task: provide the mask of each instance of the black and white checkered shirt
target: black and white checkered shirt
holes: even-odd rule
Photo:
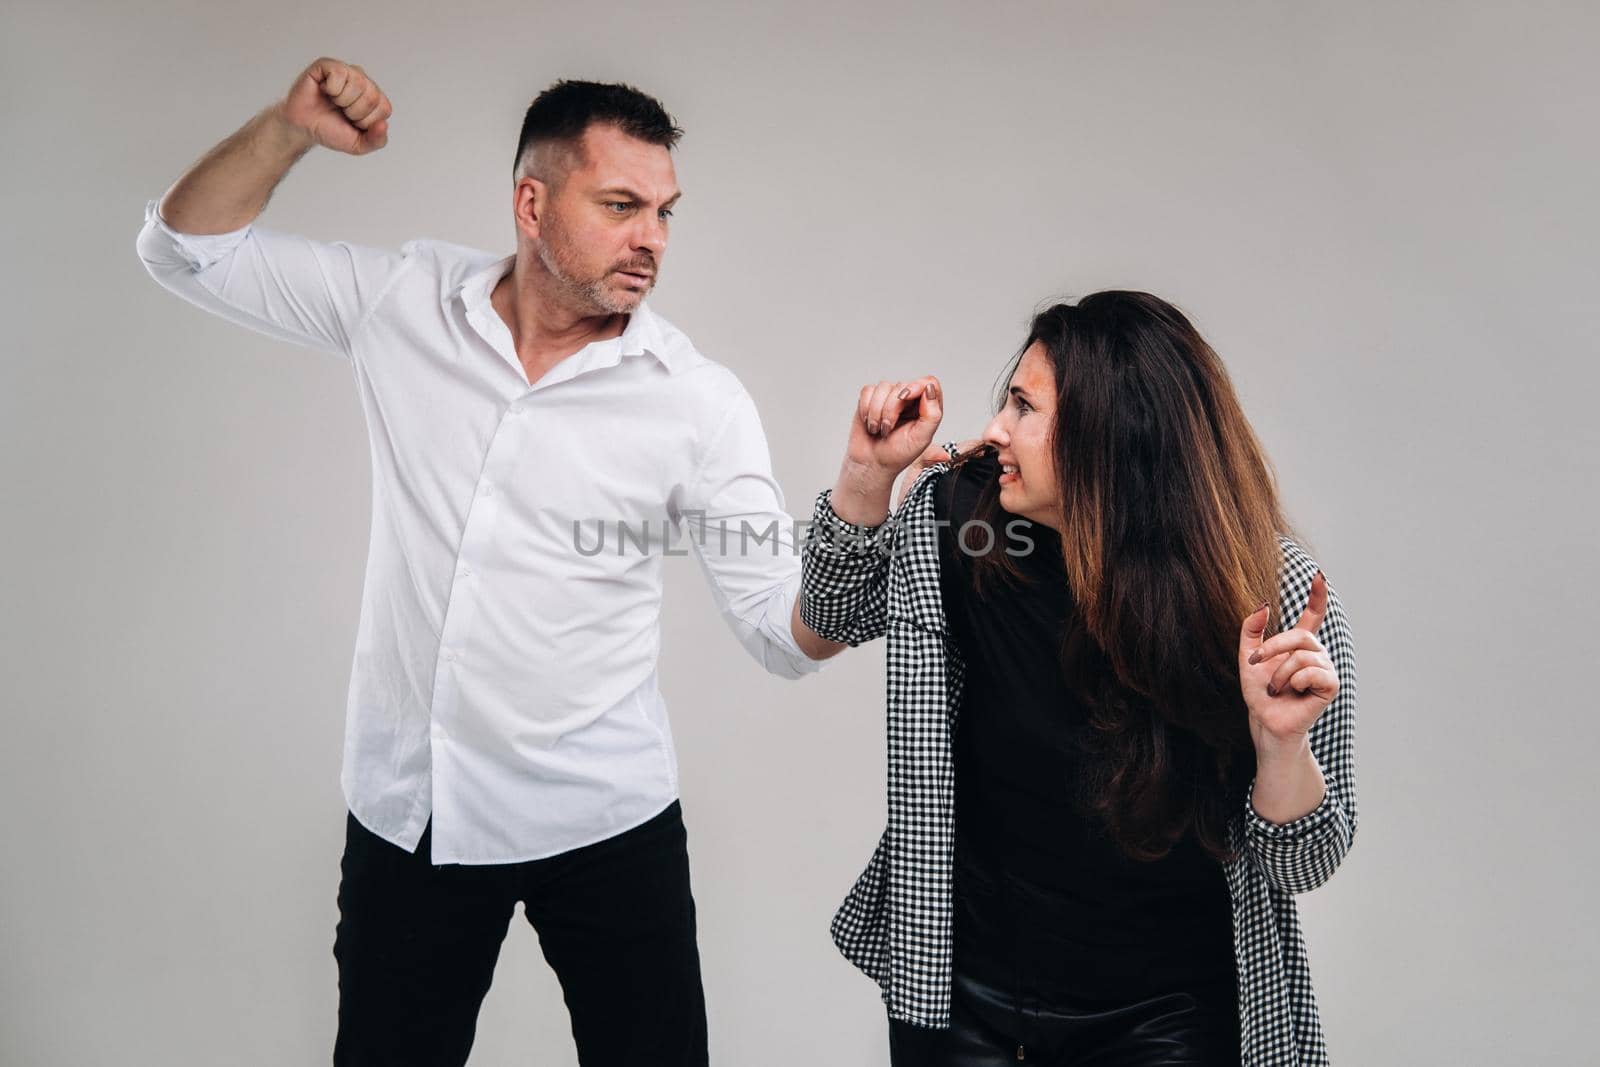
[[[950,464],[935,464],[922,472],[893,516],[875,528],[847,524],[832,511],[829,490],[819,494],[804,549],[802,619],[822,637],[854,645],[887,636],[888,822],[880,843],[832,922],[833,938],[846,957],[879,984],[890,1018],[925,1027],[949,1026],[952,969],[953,727],[960,705],[964,668],[943,616],[932,490]],[[1328,609],[1318,635],[1339,673],[1340,693],[1311,729],[1310,744],[1326,779],[1326,796],[1314,811],[1287,824],[1272,824],[1256,814],[1248,799],[1231,829],[1236,856],[1225,871],[1232,903],[1243,1065],[1247,1067],[1302,1067],[1329,1063],[1293,896],[1326,882],[1352,844],[1356,826],[1353,744],[1356,685],[1352,644],[1343,607],[1330,586]],[[1304,608],[1317,566],[1293,541],[1283,538],[1279,617],[1294,620]]]

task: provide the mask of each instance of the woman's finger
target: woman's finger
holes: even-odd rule
[[[883,390],[882,402],[877,411],[878,437],[888,437],[901,418],[901,411],[906,410],[907,406],[916,406],[912,397],[912,382],[888,382],[888,389]]]
[[[858,395],[858,405],[856,415],[857,421],[865,428],[868,422],[871,397],[875,387],[871,383],[862,387]]]
[[[889,393],[880,416],[881,432],[886,433],[897,426],[906,412],[916,410],[927,386],[923,381],[898,383],[900,388]]]
[[[931,439],[942,419],[942,398],[937,381],[922,384],[920,399],[916,401],[919,405],[917,413],[918,433],[925,434],[927,441]]]
[[[883,382],[865,384],[862,390],[858,411],[860,421],[869,434],[876,434],[876,423],[873,418],[875,401]]]
[[[883,409],[890,396],[901,387],[900,383],[891,381],[882,381],[874,388],[868,409],[868,432],[876,436],[882,436],[888,431],[883,424]]]
[[[1267,686],[1268,696],[1276,696],[1285,691],[1292,677],[1298,672],[1311,667],[1331,668],[1331,662],[1324,653],[1307,650],[1298,650],[1290,654],[1282,660],[1275,669]]]
[[[1248,663],[1255,664],[1267,661],[1286,653],[1300,649],[1323,650],[1323,645],[1314,633],[1299,628],[1282,632],[1264,640],[1248,658]]]
[[[1331,666],[1313,666],[1302,669],[1290,677],[1287,682],[1288,688],[1301,695],[1314,695],[1326,704],[1331,702],[1337,695],[1339,688],[1337,675]]]
[[[1326,580],[1320,568],[1313,578],[1306,606],[1293,628],[1315,632],[1319,630],[1327,609],[1328,593]]]
[[[1262,643],[1266,627],[1270,617],[1269,602],[1263,601],[1254,612],[1245,618],[1242,624],[1240,642],[1240,655],[1241,661],[1249,662],[1249,658]]]

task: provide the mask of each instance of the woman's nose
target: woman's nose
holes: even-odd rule
[[[1009,436],[1002,424],[1001,416],[997,415],[986,427],[982,436],[983,441],[998,448],[1005,448],[1009,443]]]

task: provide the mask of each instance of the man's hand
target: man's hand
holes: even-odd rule
[[[317,144],[353,155],[365,155],[386,145],[391,103],[360,67],[329,58],[318,58],[297,77],[285,98],[262,109],[246,124],[203,156],[168,190],[159,205],[159,214],[170,227],[183,234],[220,234],[243,228],[261,213],[276,186],[298,160]]]
[[[393,110],[390,100],[360,66],[323,56],[310,64],[297,78],[276,110],[283,123],[307,139],[307,145],[315,144],[359,157],[383,148],[387,142],[388,120]]]

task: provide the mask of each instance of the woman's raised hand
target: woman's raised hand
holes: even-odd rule
[[[1244,621],[1240,641],[1239,666],[1242,692],[1249,712],[1251,734],[1258,750],[1299,746],[1323,710],[1339,692],[1339,680],[1330,656],[1316,635],[1327,611],[1328,593],[1326,580],[1320,570],[1313,579],[1306,607],[1293,627],[1264,640],[1269,613],[1266,603]]]
[[[890,496],[896,476],[928,448],[942,419],[942,397],[938,381],[933,375],[909,381],[884,381],[861,388],[838,481],[831,496],[834,512],[846,521],[871,526],[883,521],[889,510]]]
[[[909,381],[881,381],[861,388],[847,448],[847,462],[886,473],[891,480],[921,455],[929,446],[942,418],[942,405],[937,378],[929,376]]]

